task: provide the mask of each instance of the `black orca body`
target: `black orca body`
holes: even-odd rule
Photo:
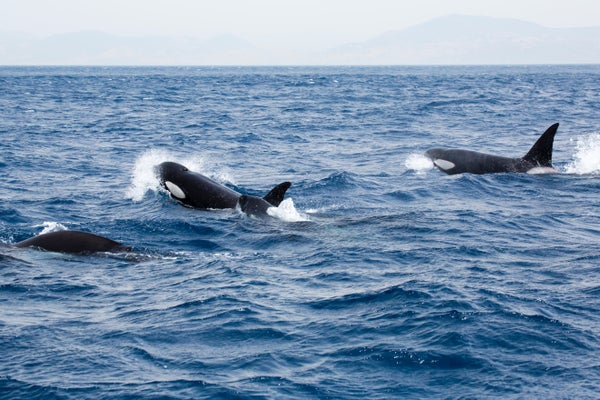
[[[68,231],[59,231],[42,234],[14,244],[18,248],[31,247],[42,249],[47,251],[65,253],[72,253],[76,254],[81,253],[110,252],[119,252],[130,251],[131,248],[110,239],[86,232],[66,230]]]
[[[551,126],[544,132],[525,156],[520,158],[511,158],[498,156],[466,150],[457,149],[437,148],[430,149],[426,151],[425,155],[430,158],[437,167],[444,172],[450,175],[464,173],[480,174],[509,172],[512,173],[521,173],[532,172],[536,169],[543,169],[547,172],[555,172],[552,165],[552,154],[554,137],[560,124],[556,123]]]
[[[163,162],[155,168],[162,186],[167,190],[174,199],[190,207],[201,209],[220,209],[235,208],[239,205],[243,212],[250,215],[265,214],[268,207],[277,207],[283,200],[287,189],[291,186],[291,182],[284,182],[278,185],[262,198],[241,194],[198,173],[191,171],[183,165],[173,162]]]
[[[247,195],[241,195],[238,201],[241,210],[248,215],[263,217],[267,216],[269,207],[270,208],[274,206],[268,202],[264,199],[259,197]]]

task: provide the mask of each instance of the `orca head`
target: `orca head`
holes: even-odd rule
[[[452,158],[447,156],[447,149],[436,148],[432,148],[425,152],[425,156],[431,159],[431,160],[436,167],[445,172],[451,174],[453,170],[456,166],[455,162],[449,160],[446,158]]]
[[[173,180],[185,173],[189,171],[189,169],[183,165],[175,162],[166,161],[154,167],[155,172],[161,181],[168,180]]]
[[[180,164],[173,162],[163,162],[155,167],[155,172],[157,175],[163,188],[167,190],[173,198],[174,198],[185,203],[188,196],[186,193],[183,180],[185,176],[189,171],[188,168]]]
[[[262,198],[245,194],[240,196],[238,200],[238,204],[242,212],[250,216],[264,217],[268,215],[268,209],[274,206]]]

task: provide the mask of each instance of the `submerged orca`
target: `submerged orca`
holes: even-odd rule
[[[236,208],[239,204],[241,211],[249,215],[264,215],[269,207],[277,207],[283,200],[287,189],[291,186],[291,182],[284,182],[278,185],[262,198],[248,195],[243,195],[200,174],[192,171],[180,164],[173,162],[163,162],[154,168],[158,175],[162,186],[167,190],[174,199],[190,207],[201,209],[217,209]]]
[[[29,247],[39,248],[48,251],[66,253],[73,253],[118,252],[130,251],[131,248],[110,239],[86,232],[66,230],[46,233],[22,241],[15,244],[15,246],[20,248]]]
[[[268,209],[274,206],[264,199],[259,197],[247,195],[241,195],[238,200],[239,205],[241,210],[248,215],[251,215],[263,217],[268,215]]]
[[[526,155],[520,158],[512,158],[496,156],[467,150],[440,148],[433,148],[426,151],[425,155],[431,159],[436,167],[448,174],[472,173],[477,174],[509,172],[517,173],[528,172],[532,172],[538,168],[546,172],[556,172],[552,165],[552,155],[554,138],[559,124],[555,123],[546,130],[540,137]]]

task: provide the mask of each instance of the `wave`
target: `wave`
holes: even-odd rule
[[[364,187],[365,185],[361,180],[358,175],[351,172],[343,171],[339,171],[330,174],[326,177],[307,186],[308,190],[326,188],[331,191],[335,190],[337,191],[346,190],[357,187]]]
[[[339,360],[338,363],[347,362],[352,362],[368,360],[376,363],[380,362],[392,367],[397,367],[427,369],[427,368],[451,370],[456,369],[480,369],[488,366],[486,361],[472,355],[466,350],[462,353],[454,353],[438,351],[416,351],[408,349],[399,349],[389,348],[385,346],[377,346],[373,347],[354,347],[339,350],[329,356]]]
[[[46,385],[34,383],[30,383],[12,378],[9,376],[0,376],[0,393],[3,393],[2,398],[12,398],[16,399],[23,398],[33,399],[54,398],[59,398],[64,397],[64,390],[53,385]],[[10,397],[3,397],[10,394]]]
[[[405,302],[412,299],[419,299],[424,300],[430,298],[430,295],[424,292],[410,289],[405,289],[399,286],[393,286],[378,290],[356,293],[345,294],[337,297],[333,297],[321,300],[317,300],[309,303],[314,309],[331,309],[335,310],[352,307],[358,304],[372,304],[375,302],[398,301]]]

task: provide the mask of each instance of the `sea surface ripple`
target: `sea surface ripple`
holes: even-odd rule
[[[166,398],[283,399],[498,398],[595,399],[600,391],[600,66],[508,66],[496,67],[0,67],[0,399]],[[277,218],[255,219],[235,210],[196,210],[180,206],[161,189],[152,167],[165,160],[177,161],[240,192],[262,196],[281,181],[293,182]],[[542,132],[558,121],[553,161],[560,174],[444,175],[422,156],[429,147],[456,147],[515,157],[524,155]],[[68,255],[10,246],[40,232],[77,228],[131,245],[135,251],[126,254]]]

